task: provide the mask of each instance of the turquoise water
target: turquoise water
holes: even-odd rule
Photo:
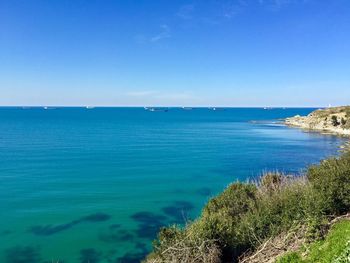
[[[174,108],[166,112],[152,112],[139,108],[60,108],[48,110],[41,108],[0,108],[0,262],[70,262],[138,262],[150,248],[150,244],[160,226],[183,222],[197,216],[208,198],[223,190],[230,182],[255,177],[267,170],[277,170],[295,173],[329,155],[337,154],[338,146],[344,142],[336,137],[304,132],[275,123],[278,119],[299,114],[307,114],[314,109],[280,109],[266,110],[254,108],[236,108],[214,111],[206,108],[189,110]]]

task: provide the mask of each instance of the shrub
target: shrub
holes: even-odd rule
[[[251,237],[255,237],[255,242],[251,245],[257,246],[266,238],[277,235],[282,232],[287,232],[291,229],[298,226],[302,221],[309,226],[308,231],[310,237],[318,236],[318,227],[323,221],[323,203],[318,201],[320,194],[313,190],[310,184],[305,177],[289,177],[283,176],[279,188],[269,189],[259,186],[259,192],[257,206],[248,212],[241,224],[244,228],[244,233]]]
[[[260,185],[261,189],[264,189],[271,193],[279,188],[280,188],[281,185],[283,180],[283,175],[278,173],[268,173],[266,174],[260,178]]]
[[[347,121],[343,118],[341,118],[341,124],[344,126],[345,125]]]
[[[238,218],[241,214],[247,212],[255,204],[257,187],[253,184],[235,183],[229,186],[225,191],[216,197],[212,198],[204,208],[203,215],[209,215],[215,213],[224,213],[234,218]]]
[[[313,240],[319,236],[328,216],[340,215],[350,211],[350,153],[346,153],[338,158],[331,158],[309,168],[305,176],[287,176],[277,173],[269,173],[263,176],[255,183],[236,183],[232,184],[218,196],[211,199],[204,208],[200,217],[195,221],[182,228],[178,226],[174,226],[162,229],[154,246],[153,253],[148,257],[147,262],[237,262],[239,257],[249,250],[254,250],[268,238],[274,237],[282,233],[306,224],[308,237]],[[294,262],[292,261],[280,261],[284,262]]]
[[[345,117],[350,118],[350,107],[348,107],[345,109],[346,115],[347,116]]]
[[[324,203],[324,212],[327,214],[331,214],[338,215],[346,212],[350,210],[350,153],[346,153],[338,158],[332,158],[322,161],[320,165],[311,166],[309,169],[307,174],[308,178],[317,192],[322,193],[320,197]]]
[[[201,220],[197,224],[197,229],[200,228],[199,232],[203,233],[202,235],[207,239],[215,239],[222,249],[222,254],[223,258],[228,260],[237,257],[246,250],[251,247],[251,243],[241,230],[240,226],[245,214],[256,206],[256,201],[257,187],[253,184],[233,183],[223,193],[210,200],[206,206],[204,207]]]
[[[196,234],[191,232],[187,230],[183,230],[175,226],[167,228],[162,228],[158,236],[158,240],[154,242],[154,252],[149,255],[145,261],[154,263],[169,262],[178,262],[201,263],[220,263],[220,250],[217,246],[213,240],[206,240],[199,238]]]
[[[338,122],[337,116],[334,115],[331,117],[332,123],[333,126],[337,126],[341,123]]]

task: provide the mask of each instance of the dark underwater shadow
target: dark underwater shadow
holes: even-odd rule
[[[95,250],[96,249],[90,248],[86,248],[88,249],[84,249],[80,250],[80,262],[83,263],[97,263],[101,261],[102,259],[102,253]]]
[[[97,213],[82,217],[76,220],[74,220],[68,223],[57,225],[41,225],[33,226],[29,228],[29,231],[36,235],[47,236],[55,234],[62,231],[67,230],[78,224],[83,223],[89,222],[91,223],[95,223],[109,220],[111,217],[110,215],[103,213]]]
[[[99,234],[98,238],[102,241],[108,243],[130,242],[132,242],[134,239],[134,235],[127,231],[122,229],[109,228],[108,232],[105,231],[100,233]]]
[[[132,215],[131,218],[138,223],[138,227],[135,233],[139,238],[154,239],[159,230],[162,226],[166,226],[168,222],[166,217],[162,215],[158,215],[151,212],[139,212]]]
[[[189,213],[194,209],[194,205],[192,203],[185,201],[175,201],[174,203],[168,206],[162,208],[162,211],[168,216],[172,217],[173,221],[174,219],[176,221],[172,223],[185,223],[188,218]]]
[[[138,263],[142,261],[147,255],[149,252],[149,251],[144,243],[136,243],[135,246],[135,250],[138,252],[131,252],[124,254],[125,255],[121,257],[116,260],[117,263]]]
[[[211,194],[212,196],[212,191],[211,189],[207,187],[204,187],[199,189],[195,192],[198,194],[202,196],[209,197]]]
[[[39,251],[39,247],[27,246],[16,246],[9,249],[5,250],[5,262],[8,263],[39,263],[42,261],[40,255]]]

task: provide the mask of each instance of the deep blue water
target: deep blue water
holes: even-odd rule
[[[183,222],[197,216],[208,198],[223,190],[230,182],[256,177],[264,171],[277,170],[289,173],[295,173],[327,156],[337,154],[339,145],[344,141],[340,138],[305,132],[278,124],[279,119],[291,116],[309,114],[313,109],[278,109],[266,110],[255,108],[234,108],[214,111],[204,108],[189,110],[173,108],[166,112],[152,112],[139,108],[60,108],[48,110],[41,108],[0,108],[0,262],[17,262],[24,257],[26,263],[47,261],[62,262],[137,262],[150,248],[150,244],[160,226]]]

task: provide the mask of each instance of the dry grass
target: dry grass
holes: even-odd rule
[[[308,250],[307,243],[308,245],[307,225],[299,225],[286,232],[284,232],[273,238],[268,239],[255,250],[247,252],[240,257],[239,263],[273,263],[284,254],[300,250],[303,247],[305,251],[304,254],[308,254]],[[344,219],[350,220],[350,212],[348,214],[336,217],[328,222],[324,227],[322,237],[326,236],[330,228],[335,224]]]
[[[338,216],[350,212],[350,153],[346,152],[340,158],[331,158],[309,168],[306,174],[302,176],[293,176],[276,173],[268,173],[261,177],[258,181],[246,183],[237,182],[232,184],[218,196],[211,199],[204,208],[201,215],[198,219],[184,227],[175,226],[162,229],[155,242],[153,251],[147,258],[146,263],[174,262],[212,263],[227,262],[236,262],[240,259],[244,262],[269,262],[268,259],[280,254],[286,250],[293,250],[310,240],[314,240],[323,235],[332,216]]]
[[[176,243],[169,246],[158,255],[154,258],[151,254],[145,262],[150,263],[176,263],[180,262],[197,263],[219,263],[221,262],[220,258],[221,254],[220,249],[215,244],[215,240],[201,240],[191,235],[188,235],[176,241]]]

